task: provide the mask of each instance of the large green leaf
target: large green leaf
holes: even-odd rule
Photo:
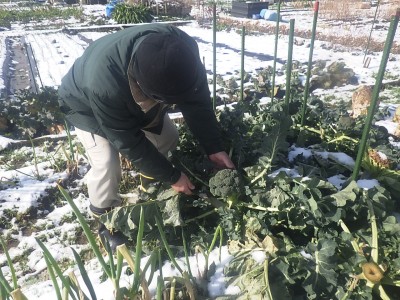
[[[165,225],[180,226],[183,224],[183,223],[180,212],[179,205],[179,200],[180,196],[179,194],[175,194],[169,200],[160,202],[159,207],[161,208],[162,216]]]
[[[320,297],[322,297],[325,295],[327,288],[331,293],[331,289],[337,285],[338,273],[334,272],[337,266],[335,259],[335,254],[337,246],[336,242],[334,240],[326,239],[320,239],[316,247],[316,251],[313,253],[314,261],[313,267],[309,277],[302,283],[309,296],[315,295],[313,299],[324,299]]]
[[[292,121],[290,117],[282,113],[276,116],[275,115],[277,121],[272,127],[262,140],[261,145],[259,152],[262,156],[260,157],[260,161],[267,163],[273,164],[277,163],[279,157],[279,153],[287,153],[289,144],[287,142],[287,136],[290,128],[292,124]]]
[[[118,207],[105,214],[100,217],[100,221],[105,224],[107,228],[120,231],[125,235],[133,239],[136,231],[138,228],[140,216],[140,208],[143,207],[145,219],[144,230],[145,233],[152,231],[155,225],[154,217],[155,215],[155,210],[160,209],[163,217],[163,221],[165,225],[169,225],[178,226],[182,224],[179,207],[179,199],[180,195],[172,189],[164,189],[158,193],[156,200],[150,200],[136,204],[122,207]]]
[[[284,300],[289,300],[293,299],[290,294],[287,287],[287,279],[290,279],[287,274],[287,269],[284,274],[280,269],[273,264],[270,263],[268,269],[268,284],[266,283],[265,276],[265,262],[263,263],[256,262],[252,257],[252,251],[246,251],[247,249],[237,254],[242,259],[234,260],[227,268],[226,273],[235,275],[228,280],[228,285],[231,285],[239,287],[241,292],[233,298],[229,299],[245,300],[248,299],[271,300],[275,299]],[[216,298],[220,300],[225,298]]]

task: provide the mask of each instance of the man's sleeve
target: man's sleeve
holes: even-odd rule
[[[210,97],[210,91],[208,87],[207,78],[205,72],[202,74],[203,78],[202,83],[191,99],[187,99],[184,103],[180,103],[178,107],[181,111],[186,122],[189,128],[200,144],[208,155],[223,151],[220,128],[213,109]]]
[[[121,154],[123,156],[129,159],[133,164],[137,168],[146,175],[161,181],[172,184],[179,180],[180,171],[173,166],[156,148],[145,136],[137,120],[139,116],[135,117],[128,109],[126,105],[123,101],[113,101],[111,106],[110,99],[98,99],[92,99],[91,104],[93,111],[102,131],[106,137]]]
[[[195,40],[186,33],[180,30],[175,29],[179,35],[184,37],[197,57],[198,63],[199,84],[193,96],[178,105],[189,128],[200,144],[208,155],[223,151],[220,128],[213,109],[207,79],[206,71],[200,59],[198,46]]]

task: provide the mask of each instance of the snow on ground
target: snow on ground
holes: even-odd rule
[[[28,43],[32,46],[37,62],[43,86],[58,86],[62,76],[87,46],[87,41],[95,40],[107,33],[101,32],[83,32],[76,35],[64,35],[61,30],[43,30],[36,32],[30,30],[28,35],[24,29],[17,27],[11,31],[0,32],[0,41],[8,36],[25,35]],[[381,53],[373,53],[368,69],[363,67],[364,52],[359,50],[345,52],[332,50],[328,42],[316,41],[313,58],[314,60],[324,60],[328,62],[341,61],[345,62],[346,66],[354,70],[359,79],[359,84],[374,84],[374,76],[377,72],[381,61]],[[217,74],[224,76],[230,76],[233,70],[240,70],[240,52],[241,46],[240,33],[232,32],[217,32]],[[249,72],[272,65],[273,61],[275,35],[247,35],[246,42],[245,70]],[[180,27],[196,39],[199,45],[201,57],[203,57],[207,69],[212,71],[212,31],[199,27],[196,22]],[[351,25],[340,22],[334,22],[321,19],[317,24],[317,32],[331,30],[338,36],[355,35],[360,35],[368,37],[370,32],[371,15],[367,20],[367,24],[360,21],[356,31]],[[295,29],[306,30],[312,30],[312,10],[297,11],[282,10],[282,16],[283,20],[295,19]],[[277,70],[286,62],[288,50],[288,37],[282,34],[279,39],[277,57]],[[294,45],[293,52],[293,59],[307,65],[309,53],[309,40],[305,40],[304,44],[300,46]],[[86,13],[98,15],[105,15],[105,5],[84,5]],[[387,71],[393,74],[400,74],[400,65],[397,58],[388,62]],[[384,30],[374,30],[372,38],[386,40],[388,23],[386,21]],[[355,86],[345,86],[335,89],[334,93],[338,93],[355,90]],[[270,26],[275,22],[264,20],[256,20],[257,24],[264,24]],[[0,63],[4,62],[5,56],[3,45],[0,52]],[[277,78],[277,84],[285,82],[285,77]],[[394,40],[400,40],[400,31],[398,30]],[[4,83],[0,82],[0,88],[4,87]],[[324,93],[318,90],[314,93]],[[282,26],[285,26],[285,22],[281,22]],[[370,12],[375,12],[373,7]]]
[[[27,236],[20,232],[12,236],[19,244],[9,250],[12,258],[28,253],[28,266],[31,271],[20,277],[19,281],[29,299],[56,299],[50,280],[34,282],[34,278],[45,268],[43,257],[34,237],[48,236],[46,244],[53,255],[59,259],[72,257],[68,238],[74,235],[78,226],[77,222],[60,222],[72,216],[71,209],[66,205],[55,209],[52,213],[40,211],[41,219],[34,225],[42,230]],[[106,34],[101,32],[83,32],[78,35],[67,36],[58,30],[24,32],[23,28],[17,27],[13,31],[0,33],[1,46],[0,53],[0,64],[4,63],[6,54],[5,37],[19,34],[24,35],[32,47],[40,74],[41,83],[45,86],[59,86],[62,77],[88,45],[87,41],[94,40]],[[67,174],[58,172],[45,164],[39,164],[37,169],[27,167],[17,170],[8,170],[4,166],[0,166],[0,179],[18,179],[19,185],[0,191],[1,206],[0,216],[8,209],[16,210],[21,213],[28,211],[31,206],[37,205],[37,200],[47,187],[54,186],[58,179],[62,179]],[[331,51],[326,46],[327,42],[315,41],[314,60],[325,60],[329,62],[342,61],[356,73],[360,83],[373,84],[381,59],[381,53],[371,54],[371,62],[368,68],[363,68],[363,52],[359,50],[351,50],[347,52]],[[240,70],[240,61],[241,37],[238,32],[217,32],[217,73],[228,78],[236,71]],[[273,65],[274,35],[247,35],[246,40],[245,71],[250,72]],[[219,295],[239,293],[236,287],[225,287],[222,269],[232,259],[224,246],[221,261],[216,250],[211,253],[209,263],[216,262],[216,271],[208,286],[210,295],[214,297]],[[207,70],[212,70],[212,32],[199,26],[193,22],[179,27],[198,41],[201,56],[204,60]],[[86,266],[97,293],[103,299],[114,299],[110,281],[100,282],[100,271],[95,259]],[[296,18],[296,26],[311,28],[311,13],[282,13],[285,19]],[[301,46],[294,45],[293,59],[307,65],[309,53],[309,40]],[[280,36],[278,47],[278,69],[282,67],[287,57],[288,36]],[[350,166],[354,165],[354,161],[343,153],[333,153],[321,152],[317,155],[330,157]],[[314,93],[343,93],[348,96],[357,87],[350,85],[327,91],[317,90]],[[387,70],[394,74],[400,74],[400,55],[394,55],[395,60],[388,62]],[[293,147],[289,154],[291,159],[299,155],[308,156],[314,154],[308,149]],[[83,212],[87,211],[88,200],[81,194],[74,200]],[[204,257],[199,261],[191,256],[190,261],[192,271],[203,269]],[[328,180],[339,189],[345,179],[338,174]],[[176,273],[167,261],[162,269],[165,277]],[[377,184],[374,180],[357,182],[361,188],[370,188]],[[0,136],[0,151],[13,141]],[[380,125],[387,127],[392,132],[393,122],[384,119]],[[35,178],[35,172],[46,175],[47,179],[42,181]],[[88,6],[97,12],[104,11],[104,6]],[[291,176],[298,176],[295,170],[281,169]],[[125,276],[122,281],[127,285],[131,283],[132,278]],[[4,87],[4,75],[0,72],[0,88]],[[2,267],[2,271],[7,277],[10,273],[8,267]],[[0,264],[5,265],[5,255],[0,253]],[[277,77],[277,84],[285,82],[285,77]],[[88,245],[73,245],[77,249],[84,249]],[[254,258],[261,261],[264,259],[254,252]],[[16,219],[9,220],[12,229]],[[346,26],[339,27],[340,31],[346,32]],[[154,281],[150,286],[153,292],[155,287]],[[22,274],[20,267],[17,271]],[[29,149],[25,149],[28,156]],[[33,281],[32,285],[26,284]],[[184,268],[184,263],[180,261]]]

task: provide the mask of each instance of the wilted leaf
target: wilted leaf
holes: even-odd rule
[[[400,224],[396,219],[394,216],[389,216],[382,222],[383,230],[387,232],[388,232],[393,235],[396,235],[400,237]]]
[[[336,201],[336,205],[339,207],[342,207],[346,205],[348,201],[354,201],[358,198],[360,189],[355,181],[351,181],[343,190],[341,190],[334,194],[325,197],[328,199],[331,199],[335,201]]]
[[[165,225],[180,226],[183,222],[181,217],[179,205],[179,201],[180,195],[176,193],[169,200],[162,202],[158,203],[161,209],[163,220]]]

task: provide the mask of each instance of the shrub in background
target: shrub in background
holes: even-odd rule
[[[171,1],[156,2],[151,5],[152,14],[156,16],[162,16],[182,18],[186,18],[190,17],[190,14],[192,9],[192,5],[190,1],[186,0],[169,0]]]
[[[144,5],[140,4],[135,4],[119,3],[115,5],[115,8],[112,14],[112,17],[116,22],[120,24],[143,23],[151,22],[153,19],[150,8]]]

